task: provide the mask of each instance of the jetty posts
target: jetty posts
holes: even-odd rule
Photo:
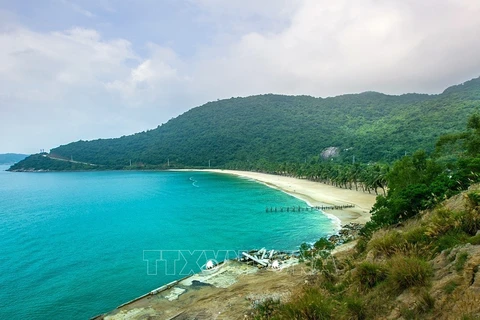
[[[269,213],[288,212],[300,212],[315,211],[319,210],[323,211],[328,210],[341,210],[349,208],[353,208],[356,207],[352,204],[346,204],[348,205],[344,205],[322,206],[311,206],[303,207],[299,206],[283,207],[275,207],[277,206],[266,207],[265,212]]]

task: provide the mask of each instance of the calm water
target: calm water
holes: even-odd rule
[[[201,172],[99,172],[65,173],[5,173],[6,166],[0,166],[0,319],[46,319],[59,318],[84,319],[112,309],[120,304],[178,278],[190,270],[198,271],[197,259],[203,250],[212,250],[204,255],[217,252],[220,261],[223,250],[241,250],[264,247],[289,250],[297,248],[299,244],[334,232],[334,224],[323,215],[315,212],[265,214],[265,206],[306,206],[300,200],[255,182],[226,175]],[[165,259],[164,264],[157,264],[157,275],[147,275],[155,271],[154,259]],[[183,251],[176,265],[169,263],[180,256],[176,250],[192,250],[190,255]]]

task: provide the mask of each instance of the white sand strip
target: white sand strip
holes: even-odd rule
[[[339,188],[324,184],[307,180],[269,174],[254,172],[230,170],[210,169],[212,170],[201,170],[211,172],[236,175],[240,177],[249,178],[285,192],[305,201],[313,206],[330,205],[339,205],[352,204],[356,207],[342,210],[335,210],[327,211],[327,213],[336,217],[344,224],[352,222],[363,224],[370,220],[371,216],[369,212],[376,200],[376,195],[353,190]]]

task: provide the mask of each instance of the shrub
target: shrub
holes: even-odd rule
[[[467,201],[468,208],[472,210],[477,208],[480,204],[480,194],[477,190],[477,192],[469,192],[467,195]]]
[[[427,285],[433,273],[432,267],[428,263],[421,259],[416,257],[394,256],[388,263],[389,268],[388,271],[388,280],[392,285],[393,288],[402,291],[411,287],[421,287]]]
[[[438,253],[443,251],[444,250],[452,248],[460,244],[466,243],[468,239],[468,235],[463,232],[463,230],[459,229],[452,229],[445,234],[441,236],[438,237],[434,242],[434,252]]]
[[[382,254],[387,256],[391,256],[399,252],[403,252],[406,244],[405,240],[399,232],[395,230],[391,230],[389,231],[380,231],[376,233],[370,241],[368,245],[368,249],[373,250],[375,254]]]
[[[277,299],[268,298],[262,302],[255,304],[253,313],[252,314],[252,318],[255,319],[261,320],[272,319],[273,316],[279,308],[281,304],[281,302]]]
[[[300,254],[300,259],[299,257],[300,262],[302,262],[306,260],[310,260],[312,258],[312,254],[311,249],[312,249],[311,245],[310,245],[306,243],[302,243],[299,248]]]
[[[429,312],[434,309],[435,303],[435,299],[430,295],[428,291],[424,291],[419,298],[418,301],[416,309],[417,313],[423,314]]]
[[[278,319],[324,319],[326,320],[334,318],[335,310],[335,303],[331,298],[327,297],[315,288],[307,288],[304,293],[291,301],[281,306],[279,312]]]
[[[460,220],[461,222],[461,226],[463,231],[470,235],[474,236],[479,229],[480,231],[480,215],[478,211],[476,210],[467,210],[467,211],[463,213]]]
[[[403,235],[406,241],[412,244],[420,244],[427,243],[431,240],[430,239],[426,234],[427,228],[424,226],[420,226],[411,229],[405,232]]]
[[[348,319],[355,319],[360,320],[367,319],[365,303],[359,298],[357,297],[345,297],[344,301],[346,308],[346,314]]]
[[[331,250],[335,248],[335,245],[332,243],[327,239],[323,237],[316,241],[313,245],[315,249],[320,250]]]
[[[379,283],[387,278],[387,275],[385,266],[379,264],[368,262],[363,262],[357,266],[357,271],[356,276],[362,288],[367,289],[373,288]]]
[[[358,240],[356,245],[355,247],[357,254],[359,254],[363,253],[367,249],[368,243],[369,241],[367,237],[361,236]]]
[[[431,220],[426,229],[426,235],[432,238],[437,238],[442,235],[446,233],[452,229],[459,224],[456,220],[455,214],[451,211],[443,208],[437,210]]]
[[[468,239],[467,242],[473,245],[480,245],[480,233]]]

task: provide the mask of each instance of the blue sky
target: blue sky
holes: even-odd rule
[[[438,93],[448,86],[480,76],[480,0],[361,0],[355,1],[297,0],[231,1],[213,0],[66,0],[12,1],[0,0],[0,137],[0,153],[9,152],[33,153],[73,141],[121,136],[153,128],[194,107],[217,99],[265,93],[304,94],[323,97],[371,90],[394,94],[410,92]]]

